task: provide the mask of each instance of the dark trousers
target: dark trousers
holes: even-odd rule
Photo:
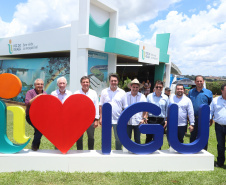
[[[190,139],[190,143],[191,143],[196,140],[198,132],[198,117],[196,116],[195,118],[194,129],[191,133]],[[204,148],[206,151],[208,147],[208,142],[207,144]]]
[[[88,138],[88,150],[94,150],[94,135],[95,127],[94,129],[94,124],[95,123],[91,124],[91,126],[86,130]],[[77,147],[77,150],[83,150],[83,134],[77,141],[76,143]]]
[[[32,146],[38,147],[39,148],[41,140],[42,134],[42,133],[37,130],[32,123],[30,119],[29,115],[26,115],[26,120],[28,123],[29,124],[34,128],[34,138],[32,142]]]
[[[178,140],[182,143],[183,143],[183,139],[187,130],[187,125],[185,126],[178,126]]]
[[[215,129],[217,141],[218,142],[217,147],[218,152],[217,163],[219,166],[223,166],[225,161],[225,142],[226,130],[226,126],[223,126],[215,122]]]
[[[132,125],[127,125],[127,133],[130,139],[131,139],[132,135],[132,129],[134,132],[134,139],[136,143],[140,144],[140,134],[141,134],[139,129],[139,125],[136,126]]]
[[[148,122],[146,123],[151,124],[159,124],[163,126],[164,126],[165,123],[164,118],[149,117],[148,118]],[[154,134],[146,134],[146,139],[145,143],[147,143],[151,142],[154,138]],[[161,150],[161,149],[162,148],[158,149]]]

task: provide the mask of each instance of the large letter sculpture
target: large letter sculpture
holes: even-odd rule
[[[7,110],[6,106],[4,102],[0,100],[0,152],[3,153],[15,153],[20,151],[21,150],[29,143],[30,139],[29,140],[27,139],[25,144],[19,145],[13,143],[8,139],[7,134]],[[18,95],[20,92],[22,88],[22,84],[19,78],[16,76],[12,74],[6,73],[0,75],[0,97],[3,98],[7,99],[12,98]],[[19,131],[18,130],[14,130],[14,136],[15,134],[17,135]],[[24,124],[22,123],[20,122],[20,124]]]
[[[201,105],[199,109],[199,116],[198,133],[197,138],[194,142],[187,144],[180,143],[178,139],[178,106],[175,104],[171,104],[169,107],[168,112],[168,116],[167,135],[168,141],[174,150],[178,151],[179,153],[190,154],[196,153],[202,150],[206,145],[208,141],[209,133],[209,120],[210,110],[208,105]]]
[[[136,103],[130,106],[124,110],[119,118],[117,128],[117,133],[122,145],[130,151],[137,154],[147,154],[151,153],[155,151],[162,146],[163,142],[163,133],[164,131],[162,126],[158,124],[145,125],[141,125],[140,128],[141,133],[148,134],[155,134],[154,141],[146,144],[138,144],[132,141],[131,140],[128,136],[127,131],[127,124],[130,118],[135,114],[139,112],[150,112],[155,115],[159,115],[161,112],[160,108],[153,104],[145,102],[139,102],[141,103]],[[103,134],[102,139],[102,143],[104,140],[104,144],[102,144],[102,152],[105,154],[109,154],[111,150],[111,139],[109,142],[109,138],[111,138],[111,129],[112,125],[111,120],[111,105],[107,103],[103,105],[103,123],[102,128],[103,126],[102,134]],[[106,132],[107,130],[107,134],[103,133]]]
[[[119,118],[118,122],[117,129],[118,136],[123,146],[128,150],[134,153],[139,154],[147,154],[155,152],[158,149],[162,146],[163,142],[163,135],[164,131],[163,127],[159,124],[144,124],[139,126],[140,132],[144,134],[154,134],[154,139],[152,142],[145,144],[138,144],[134,142],[128,137],[127,132],[127,124],[130,118],[135,114],[139,112],[149,112],[157,116],[161,113],[161,111],[159,107],[151,103],[144,102],[140,102],[132,105],[125,109]]]

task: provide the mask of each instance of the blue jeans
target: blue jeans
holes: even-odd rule
[[[218,152],[217,163],[219,166],[223,166],[225,161],[225,142],[226,130],[226,126],[222,126],[219,124],[215,122],[215,129],[217,141],[218,142],[217,147]]]
[[[141,134],[139,129],[139,125],[135,126],[131,125],[127,125],[127,133],[130,139],[131,139],[132,131],[133,129],[134,131],[134,139],[136,143],[140,144],[140,134]]]
[[[116,150],[122,150],[122,145],[118,137],[117,132],[117,124],[112,124],[113,130],[114,130],[115,142],[115,146]]]

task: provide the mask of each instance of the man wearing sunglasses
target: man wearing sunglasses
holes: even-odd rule
[[[152,103],[158,106],[161,110],[161,111],[160,115],[156,116],[150,113],[148,113],[148,118],[147,123],[150,124],[160,124],[165,128],[167,124],[166,118],[167,116],[168,101],[168,97],[164,94],[162,93],[163,87],[163,82],[159,80],[155,81],[154,92],[148,95],[147,98],[147,102]],[[146,134],[146,143],[148,143],[153,140],[154,134]]]

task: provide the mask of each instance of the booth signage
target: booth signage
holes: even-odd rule
[[[148,44],[141,42],[140,41],[139,48],[139,55],[138,62],[141,62],[151,64],[159,65],[159,56],[160,52],[159,48],[154,47]]]

